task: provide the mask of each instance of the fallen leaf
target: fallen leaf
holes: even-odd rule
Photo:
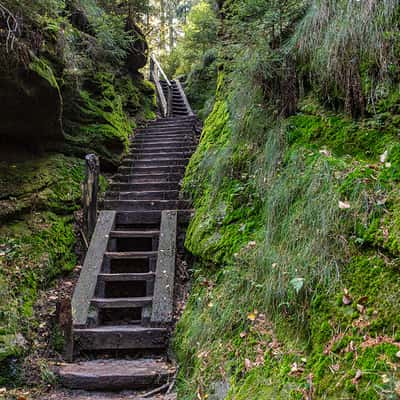
[[[342,301],[344,305],[350,305],[352,303],[352,299],[349,293],[348,289],[344,289],[344,294],[342,298]]]
[[[330,370],[334,373],[339,371],[340,369],[340,364],[334,364],[330,366]]]
[[[363,314],[365,311],[365,306],[360,304],[358,304],[356,305],[358,312],[359,310],[359,313]]]
[[[256,312],[252,312],[248,314],[247,317],[250,321],[255,321],[257,316],[255,313]]]
[[[252,369],[253,368],[253,364],[247,357],[244,361],[246,371],[247,370],[248,371]]]
[[[340,199],[338,204],[340,209],[350,209],[350,207],[351,207],[349,202],[344,201],[340,201]]]
[[[385,163],[387,159],[388,153],[387,149],[380,157],[380,161],[381,163]]]
[[[245,332],[241,332],[240,335],[241,338],[245,338],[247,335],[247,333]]]
[[[319,153],[328,157],[332,156],[331,155],[331,151],[330,153],[329,151],[325,149],[321,149],[319,152]]]
[[[355,377],[352,379],[352,383],[355,385],[359,382],[362,376],[362,372],[361,370],[357,370],[356,373]]]

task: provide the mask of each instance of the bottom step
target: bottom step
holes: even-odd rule
[[[70,364],[66,364],[57,368],[56,373],[60,379],[61,384],[65,387],[70,389],[91,390],[104,390],[111,391],[149,388],[159,386],[164,384],[174,375],[175,371],[172,365],[160,360],[149,359],[127,360],[100,360],[81,362]]]

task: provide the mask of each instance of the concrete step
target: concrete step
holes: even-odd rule
[[[131,390],[158,387],[165,383],[172,378],[175,372],[174,368],[169,364],[163,361],[149,359],[123,360],[106,359],[104,360],[86,361],[73,364],[66,364],[56,369],[56,373],[60,379],[61,384],[66,388],[78,390],[105,390],[110,391]]]
[[[104,205],[105,209],[118,210],[132,211],[139,210],[169,210],[188,209],[190,205],[190,202],[183,200],[156,200],[152,201],[144,200],[105,200]]]
[[[179,196],[179,190],[169,190],[167,191],[127,191],[125,192],[121,191],[111,192],[107,192],[106,196],[106,200],[177,200]]]
[[[147,296],[149,297],[135,297],[113,298],[94,298],[91,300],[91,304],[96,307],[100,309],[117,308],[139,308],[147,306],[152,304],[153,297]]]

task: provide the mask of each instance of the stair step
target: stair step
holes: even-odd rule
[[[142,200],[104,200],[104,209],[133,211],[138,210],[169,210],[186,209],[190,207],[190,202],[183,200],[156,200],[152,201]]]
[[[128,183],[141,182],[173,182],[177,185],[182,178],[184,174],[177,174],[167,173],[157,174],[154,173],[150,174],[143,174],[115,175],[112,182],[124,182]]]
[[[82,390],[105,390],[109,391],[142,389],[161,386],[167,382],[173,376],[175,371],[170,364],[161,361],[145,359],[129,360],[118,360],[109,359],[105,360],[86,361],[73,364],[67,364],[57,369],[56,373],[59,377],[62,384],[69,389]]]
[[[123,298],[93,298],[91,301],[92,305],[96,306],[98,308],[137,308],[146,306],[152,304],[153,297],[127,297]]]
[[[151,272],[147,273],[126,273],[104,274],[99,274],[98,276],[101,281],[106,282],[119,282],[142,281],[151,281],[155,279],[155,273]]]
[[[127,167],[132,166],[139,167],[143,167],[150,166],[148,167],[159,166],[172,166],[176,165],[181,166],[186,166],[189,161],[189,158],[180,157],[182,158],[158,158],[150,159],[152,158],[146,159],[125,159],[122,164],[122,166]]]
[[[107,351],[114,350],[132,350],[155,349],[163,349],[167,347],[168,341],[168,330],[165,328],[158,328],[144,327],[140,325],[108,325],[92,328],[87,328],[73,329],[74,340],[79,349],[88,351],[99,350],[103,350]]]
[[[192,153],[196,150],[196,146],[176,146],[172,147],[172,146],[167,149],[166,148],[162,146],[158,146],[158,147],[147,148],[133,149],[127,154],[130,155],[134,155],[139,153],[144,155],[147,154],[152,153],[150,154],[159,153],[164,153],[168,152],[175,153],[179,152],[184,153]]]
[[[143,149],[160,148],[164,149],[164,151],[171,148],[175,148],[179,149],[180,148],[191,147],[194,145],[185,141],[173,141],[169,142],[163,141],[161,142],[147,142],[141,143],[133,142],[130,147],[131,151],[133,149],[138,149],[142,150]]]
[[[103,255],[109,259],[138,259],[138,258],[142,259],[157,256],[158,252],[156,251],[144,251],[140,252],[136,251],[132,251],[128,252],[107,252]]]
[[[177,200],[179,196],[179,190],[168,190],[166,191],[127,191],[125,192],[121,191],[111,192],[107,192],[106,200],[162,200]]]
[[[151,152],[143,154],[139,152],[134,152],[131,157],[125,159],[126,162],[131,162],[131,161],[147,163],[152,162],[161,161],[159,162],[170,161],[174,161],[179,162],[177,161],[184,160],[188,161],[193,153],[192,151],[184,152],[186,151],[170,152],[163,152],[157,152],[153,153]]]
[[[110,233],[110,237],[115,238],[133,238],[154,237],[158,237],[161,231],[157,230],[145,230],[147,231],[137,230],[128,231],[122,230],[115,230]]]
[[[173,190],[178,187],[176,182],[152,182],[143,182],[123,183],[125,182],[117,183],[111,183],[109,187],[111,191],[132,192],[137,191],[135,192],[142,191],[158,191]]]
[[[156,210],[148,211],[117,211],[116,222],[117,226],[120,225],[125,225],[136,224],[139,220],[140,223],[155,224],[159,225],[161,221],[161,210]],[[178,210],[178,224],[182,226],[186,226],[194,216],[194,209],[187,209],[185,210]]]
[[[143,174],[164,173],[184,173],[186,166],[177,164],[177,165],[169,165],[158,166],[160,165],[152,166],[139,166],[135,164],[131,167],[127,166],[122,166],[118,168],[119,173],[124,174]]]

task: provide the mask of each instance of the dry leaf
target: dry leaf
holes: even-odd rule
[[[344,201],[340,201],[340,199],[338,204],[340,209],[350,209],[350,207],[351,207],[349,202]]]
[[[358,304],[356,305],[358,312],[359,310],[359,313],[363,314],[365,311],[365,306],[361,305],[362,304]]]
[[[356,373],[355,377],[352,380],[352,382],[354,385],[358,383],[362,376],[362,372],[361,370],[357,370]]]
[[[247,335],[247,333],[245,332],[241,332],[240,335],[241,338],[245,338]]]
[[[380,157],[380,161],[381,163],[385,163],[387,159],[388,153],[387,149]]]
[[[247,317],[250,321],[255,321],[257,316],[255,313],[256,312],[252,312],[248,314]]]
[[[253,368],[253,364],[250,360],[246,358],[244,361],[245,366],[245,370],[248,371],[252,369]]]

